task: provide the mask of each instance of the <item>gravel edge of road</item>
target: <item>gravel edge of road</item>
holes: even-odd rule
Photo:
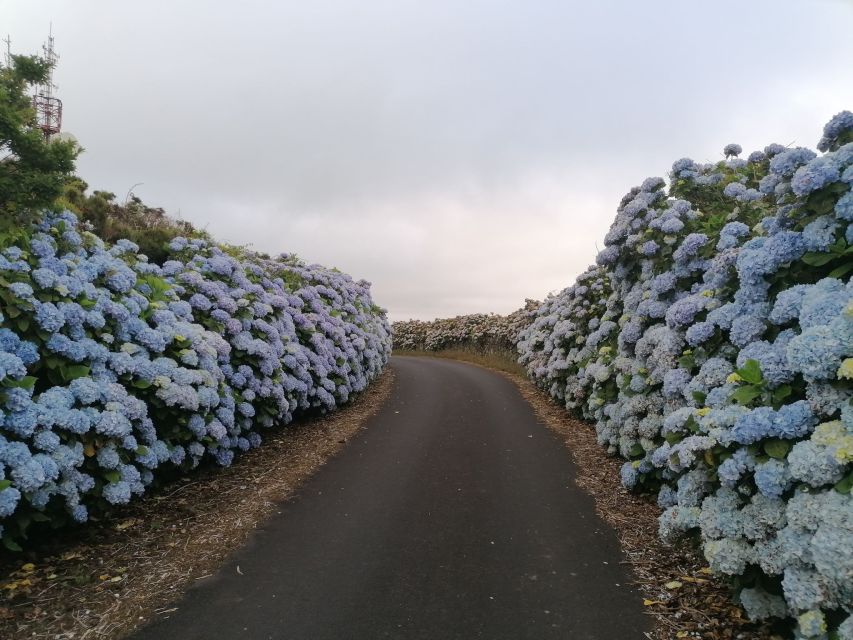
[[[179,480],[146,499],[121,510],[106,522],[92,523],[76,531],[61,543],[47,544],[0,563],[0,637],[42,639],[115,639],[124,637],[150,619],[169,614],[175,602],[197,580],[214,572],[229,554],[241,546],[257,526],[277,511],[280,503],[294,497],[301,485],[347,443],[382,406],[393,389],[394,373],[390,367],[350,404],[322,417],[305,420],[268,432],[261,447],[244,454],[228,469],[208,469]]]

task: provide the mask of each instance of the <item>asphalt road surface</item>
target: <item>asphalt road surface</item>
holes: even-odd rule
[[[614,532],[595,515],[592,498],[573,485],[571,457],[559,439],[542,424],[513,384],[499,374],[459,362],[428,358],[393,357],[396,383],[390,399],[338,456],[329,462],[213,576],[197,583],[167,618],[154,621],[133,637],[142,640],[280,639],[285,640],[467,639],[642,639],[650,626],[637,591],[632,588]]]

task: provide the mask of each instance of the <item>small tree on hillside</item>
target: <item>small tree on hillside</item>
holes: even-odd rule
[[[46,141],[41,130],[36,127],[35,113],[29,93],[30,88],[44,82],[50,70],[50,65],[39,57],[14,55],[10,67],[0,66],[0,231],[28,223],[43,209],[51,206],[61,194],[67,176],[72,172],[79,149],[74,142]]]

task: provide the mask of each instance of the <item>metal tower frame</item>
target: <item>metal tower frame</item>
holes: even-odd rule
[[[43,45],[44,59],[49,63],[50,67],[45,83],[38,88],[33,98],[33,106],[36,112],[37,126],[43,133],[46,140],[59,133],[61,129],[62,119],[62,101],[53,96],[53,91],[57,88],[53,83],[53,70],[59,57],[54,48],[54,38],[52,34],[52,23],[47,43]]]

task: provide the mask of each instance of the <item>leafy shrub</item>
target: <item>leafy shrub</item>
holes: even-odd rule
[[[147,205],[131,193],[123,205],[115,201],[115,193],[97,190],[87,195],[88,184],[75,175],[67,180],[61,198],[56,202],[59,208],[71,210],[96,235],[108,243],[114,243],[121,239],[127,239],[138,245],[140,253],[146,255],[151,262],[162,264],[169,256],[168,244],[176,237],[196,237],[210,239],[207,234],[198,230],[189,222],[172,218],[162,209]]]
[[[688,533],[697,535],[712,569],[733,578],[741,601],[751,618],[796,617],[798,638],[853,637],[853,427],[853,193],[853,113],[843,112],[830,121],[818,146],[825,154],[773,144],[740,160],[740,146],[727,145],[723,162],[701,165],[686,158],[674,162],[668,192],[661,178],[650,178],[624,196],[597,260],[572,286],[545,301],[519,341],[520,360],[536,383],[579,415],[595,422],[599,443],[626,459],[621,478],[628,488],[656,489],[661,507],[660,534],[665,539]]]
[[[382,370],[390,351],[390,331],[383,311],[372,303],[368,283],[319,266],[308,266],[289,256],[273,259],[231,248],[229,253],[202,239],[175,238],[168,247],[169,258],[162,267],[149,262],[128,239],[110,246],[89,232],[80,232],[74,214],[50,214],[0,253],[0,525],[6,546],[15,549],[34,519],[60,526],[69,518],[79,522],[140,495],[159,478],[188,471],[208,459],[222,465],[230,465],[236,452],[260,445],[262,429],[289,422],[299,413],[331,410],[362,389]]]

